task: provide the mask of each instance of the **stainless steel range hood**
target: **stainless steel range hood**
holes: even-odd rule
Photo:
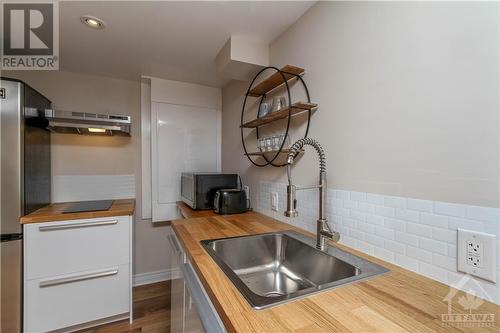
[[[48,119],[49,123],[48,129],[54,132],[61,133],[88,135],[101,135],[108,136],[113,135],[130,136],[131,124],[131,117],[122,115],[112,115],[83,112],[64,111],[56,110],[45,110],[45,117]]]

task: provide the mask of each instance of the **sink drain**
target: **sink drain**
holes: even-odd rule
[[[264,295],[267,297],[276,297],[283,296],[286,294],[281,292],[271,291],[273,292],[269,292]]]

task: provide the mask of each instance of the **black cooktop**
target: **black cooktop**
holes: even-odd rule
[[[102,211],[109,210],[113,202],[113,200],[98,200],[94,201],[84,201],[71,203],[68,207],[63,210],[63,213],[74,213],[81,212]]]

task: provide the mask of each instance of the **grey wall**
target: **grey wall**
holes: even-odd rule
[[[319,110],[312,118],[310,137],[318,138],[327,153],[329,186],[342,189],[494,207],[499,207],[499,62],[498,4],[466,2],[319,2],[270,45],[270,63],[279,67],[288,64],[304,67],[313,102],[320,104]],[[268,167],[263,169],[252,167],[243,155],[238,129],[241,106],[247,83],[231,82],[223,90],[223,171],[239,172],[256,194],[259,180],[285,181],[285,170]],[[317,159],[312,151],[308,151],[294,169],[294,177],[298,183],[316,182]],[[294,121],[295,133],[302,132],[303,119]]]
[[[75,111],[82,111],[130,115],[132,119],[132,126],[131,137],[100,137],[58,134],[52,134],[52,166],[53,176],[108,175],[135,175],[136,201],[136,219],[134,229],[134,274],[163,270],[167,268],[168,258],[163,254],[169,251],[165,236],[167,226],[153,226],[151,222],[140,220],[141,212],[141,142],[140,131],[141,127],[140,110],[140,82],[121,80],[97,76],[58,71],[21,71],[17,72],[3,71],[2,76],[19,78],[32,86],[43,94],[53,102],[53,107],[57,109]]]

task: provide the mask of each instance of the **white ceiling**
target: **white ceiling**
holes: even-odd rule
[[[232,34],[254,38],[260,42],[269,43],[283,32],[313,5],[314,1],[271,1],[193,2],[181,1],[175,2],[149,1],[127,2],[106,1],[94,2],[82,1],[74,2],[60,2],[60,70],[101,75],[125,79],[137,80],[142,75],[146,75],[213,86],[222,86],[228,81],[216,75],[215,56]],[[79,20],[82,15],[96,16],[105,22],[106,28],[102,30],[94,30],[83,25]]]

